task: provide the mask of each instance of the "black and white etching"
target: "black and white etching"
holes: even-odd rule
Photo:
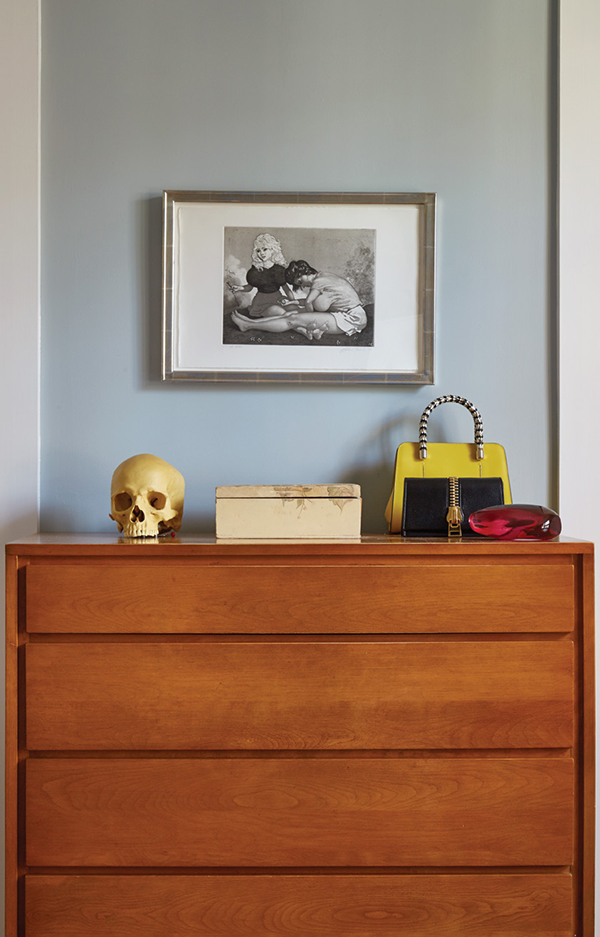
[[[225,227],[224,232],[224,273],[223,344],[306,345],[312,347],[338,345],[369,346],[374,345],[375,275],[375,253],[376,231],[371,229],[273,228]]]

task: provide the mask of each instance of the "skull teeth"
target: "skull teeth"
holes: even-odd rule
[[[124,525],[123,530],[123,535],[126,537],[132,537],[136,538],[145,537],[154,537],[158,535],[158,525],[147,521],[137,522],[134,521]]]

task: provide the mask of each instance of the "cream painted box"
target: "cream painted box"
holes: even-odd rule
[[[359,538],[361,530],[361,507],[360,486],[352,484],[333,484],[327,485],[259,486],[221,486],[216,488],[216,538],[226,539]]]

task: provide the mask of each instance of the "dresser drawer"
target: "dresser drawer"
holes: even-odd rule
[[[470,563],[393,565],[230,565],[212,566],[141,563],[129,562],[118,565],[32,564],[26,570],[27,595],[26,622],[28,632],[171,633],[302,633],[569,632],[574,626],[573,567],[569,564]]]
[[[482,875],[254,875],[218,876],[144,875],[28,876],[26,883],[26,937],[191,937],[394,937],[465,937],[485,934],[514,937],[571,937],[571,875],[550,874],[490,874]]]
[[[441,639],[436,641],[245,642],[31,643],[26,647],[27,747],[32,750],[129,749],[278,749],[559,748],[573,745],[573,644],[567,640],[510,641]]]
[[[568,865],[573,861],[573,761],[565,758],[443,758],[359,759],[240,758],[70,759],[34,758],[27,761],[26,860],[30,866],[77,866],[304,867]]]

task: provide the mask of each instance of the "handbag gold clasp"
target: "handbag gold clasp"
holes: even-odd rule
[[[458,477],[449,477],[448,481],[449,485],[449,505],[446,520],[448,524],[448,537],[462,538],[462,527],[463,513],[459,503],[459,484]]]

